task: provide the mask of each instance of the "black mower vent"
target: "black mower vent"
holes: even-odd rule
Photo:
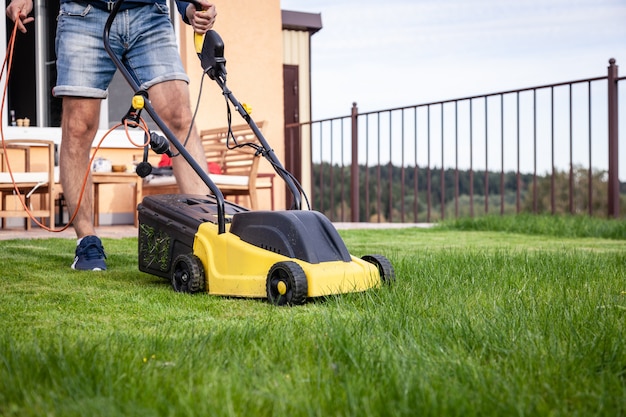
[[[281,254],[282,254],[280,249],[278,248],[267,245],[261,245],[260,248],[274,253]]]

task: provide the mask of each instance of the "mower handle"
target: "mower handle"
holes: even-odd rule
[[[218,222],[218,234],[225,233],[226,229],[225,208],[225,200],[221,191],[211,179],[206,172],[186,149],[159,116],[152,106],[149,100],[145,100],[144,109],[149,114],[165,136],[175,147],[196,173],[209,188],[214,195],[216,199]],[[124,0],[116,0],[114,5],[106,22],[103,35],[103,40],[105,49],[113,61],[128,83],[136,93],[140,91],[140,87],[127,69],[113,51],[110,45],[110,30],[113,22]]]
[[[232,92],[226,85],[226,73],[224,53],[224,44],[221,38],[215,30],[210,30],[205,33],[201,51],[198,54],[204,72],[213,80],[217,83],[225,97],[230,101],[241,116],[251,128],[261,145],[262,149],[261,153],[269,162],[276,172],[286,184],[294,199],[292,209],[300,210],[302,205],[302,195],[292,176],[287,172],[273,150],[248,112],[244,105],[240,104]]]

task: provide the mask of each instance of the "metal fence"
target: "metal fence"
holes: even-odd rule
[[[401,222],[430,222],[448,217],[471,216],[493,213],[547,212],[554,213],[564,212],[620,217],[620,177],[619,160],[625,160],[619,149],[619,122],[624,120],[624,112],[619,112],[618,103],[625,95],[618,90],[620,79],[615,61],[611,58],[606,76],[362,113],[354,102],[351,115],[286,126],[286,130],[298,129],[311,138],[312,172],[311,208],[324,212],[332,221]],[[622,167],[621,177],[626,179],[626,167]]]

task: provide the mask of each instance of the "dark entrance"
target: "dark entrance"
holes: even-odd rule
[[[52,126],[60,126],[61,100],[53,97],[50,92],[56,80],[56,73],[54,45],[56,30],[56,19],[59,7],[59,0],[53,0],[45,1],[41,0],[35,2],[35,12],[40,13],[34,17],[40,21],[28,25],[26,34],[18,32],[16,37],[13,61],[8,87],[7,104],[7,113],[11,110],[15,111],[16,118],[30,118],[31,125]],[[44,114],[38,114],[37,104],[38,100],[38,88],[46,92],[44,109]],[[40,45],[41,49],[38,63],[36,55],[36,35],[38,30],[43,31],[44,45]],[[13,22],[7,16],[6,20],[7,36],[8,41],[14,26]],[[41,72],[37,73],[39,67]]]
[[[283,65],[284,94],[284,119],[285,125],[299,122],[299,89],[298,66],[294,65]],[[297,128],[285,128],[284,134],[285,146],[285,168],[294,175],[297,180],[301,182],[302,166],[302,153],[300,137],[300,130]],[[286,207],[289,208],[292,203],[292,196],[287,189],[286,202]]]

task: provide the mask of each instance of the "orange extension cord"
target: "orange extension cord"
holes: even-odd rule
[[[129,141],[134,146],[141,148],[149,146],[149,138],[145,143],[139,144],[133,141],[129,131],[129,127],[140,127],[146,134],[146,138],[150,137],[149,129],[143,118],[139,118],[139,123],[125,119],[123,123],[119,123],[108,130],[99,141],[90,159],[83,181],[78,204],[69,221],[65,226],[59,229],[54,229],[52,223],[49,227],[37,220],[30,210],[15,181],[8,156],[3,127],[2,119],[4,115],[5,104],[13,58],[17,28],[17,23],[13,30],[7,45],[6,55],[0,71],[0,82],[6,69],[6,76],[0,108],[0,137],[7,167],[9,173],[14,186],[14,191],[24,209],[35,223],[44,230],[51,232],[61,232],[67,229],[72,223],[75,218],[80,207],[89,177],[92,165],[96,155],[102,144],[109,134],[123,125]]]

